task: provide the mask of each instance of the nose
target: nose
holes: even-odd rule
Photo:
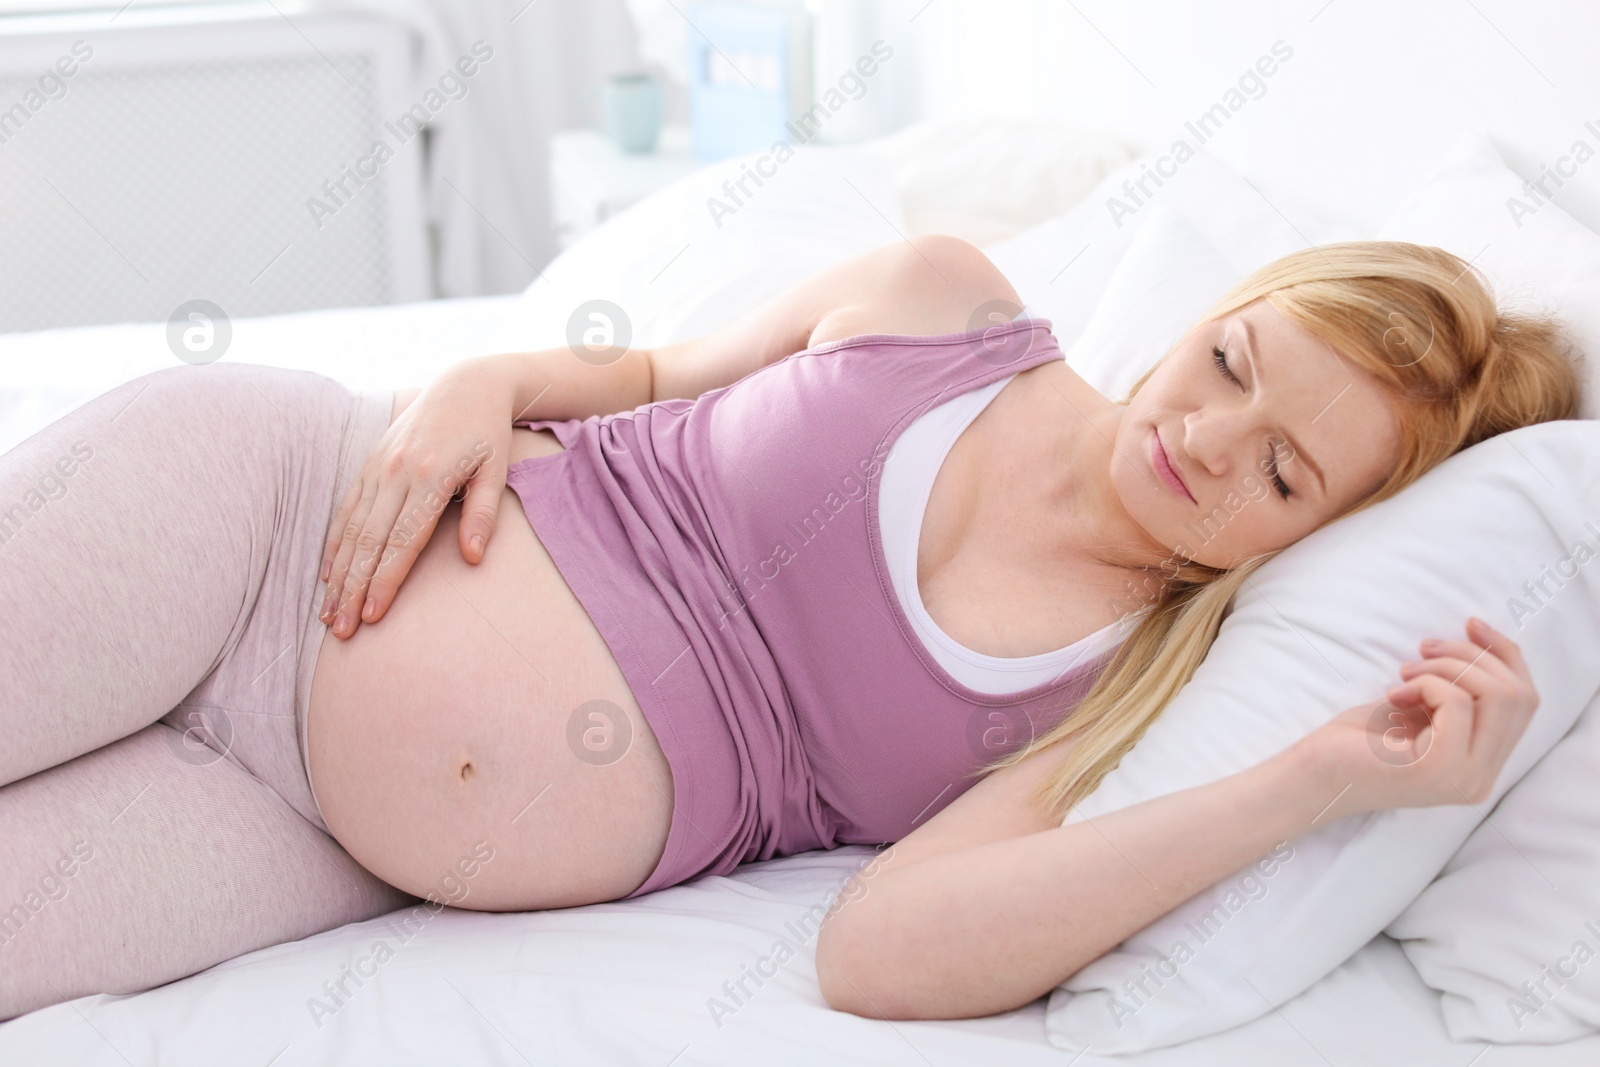
[[[1186,415],[1183,421],[1182,456],[1214,477],[1223,477],[1227,475],[1236,459],[1247,451],[1246,447],[1255,432],[1252,415],[1242,406],[1228,406],[1224,408],[1208,405]]]

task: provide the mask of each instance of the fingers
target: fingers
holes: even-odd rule
[[[1486,795],[1503,765],[1525,731],[1541,700],[1520,647],[1514,641],[1482,620],[1475,617],[1469,620],[1469,633],[1503,661],[1513,675],[1495,700],[1485,701],[1474,745],[1482,751],[1483,759],[1491,764],[1483,787]]]
[[[463,501],[458,532],[458,540],[463,557],[468,563],[475,564],[482,562],[488,541],[494,532],[498,510],[506,480],[506,467],[495,458],[490,461],[485,461],[470,481]]]
[[[1410,713],[1413,717],[1420,714],[1431,727],[1439,710],[1448,702],[1452,704],[1464,702],[1469,708],[1473,700],[1472,695],[1457,685],[1436,674],[1422,674],[1410,680],[1390,688],[1387,693],[1388,702],[1397,708]]]
[[[1492,670],[1482,662],[1488,657],[1480,652],[1480,659],[1465,660],[1452,656],[1436,656],[1420,661],[1402,664],[1400,670],[1402,679],[1407,681],[1426,675],[1437,676],[1468,691],[1474,697],[1481,698],[1504,691],[1516,683],[1516,679]]]
[[[333,567],[335,577],[343,574],[344,585],[334,592],[338,607],[324,620],[338,637],[350,636],[362,622],[375,623],[386,614],[449,504],[464,485],[463,463],[438,475],[432,463],[419,464],[412,479],[395,470],[370,507],[357,506],[347,526],[347,541]],[[494,519],[491,513],[487,525],[492,533]]]
[[[1495,655],[1493,651],[1471,642],[1461,641],[1447,642],[1430,640],[1418,644],[1425,659],[1452,659],[1464,667],[1471,665],[1476,676],[1494,678],[1507,685],[1514,684],[1518,677],[1514,669]]]
[[[332,629],[343,604],[343,595],[350,565],[356,551],[356,543],[378,492],[378,482],[364,471],[360,480],[352,489],[358,495],[336,533],[339,541],[330,569],[324,601],[318,617]]]
[[[1491,654],[1500,659],[1518,676],[1531,682],[1531,674],[1519,645],[1508,636],[1492,627],[1482,619],[1474,616],[1468,619],[1468,634],[1476,642],[1489,649]]]
[[[1436,674],[1472,693],[1478,700],[1492,704],[1531,702],[1537,706],[1537,695],[1519,646],[1474,616],[1467,621],[1468,641],[1423,640],[1419,646],[1428,658],[1400,665],[1402,678],[1410,679],[1425,673]],[[1495,730],[1517,721],[1499,713],[1488,716],[1487,723]]]
[[[334,573],[343,577],[338,589],[330,588],[335,600],[332,620],[328,624],[336,636],[347,637],[355,631],[364,612],[368,587],[378,570],[409,489],[407,482],[392,480],[386,482],[368,499],[365,495],[346,526],[346,539],[335,562]]]
[[[1390,691],[1390,701],[1398,707],[1424,710],[1429,723],[1417,736],[1417,751],[1428,763],[1423,772],[1440,776],[1437,780],[1447,785],[1463,776],[1468,769],[1475,705],[1474,697],[1461,687],[1435,674],[1424,674]]]
[[[363,487],[362,481],[358,480],[348,487],[331,518],[326,536],[319,576],[319,580],[325,583],[330,580],[333,564],[343,540],[345,527],[351,513],[361,498]]]
[[[1473,620],[1469,620],[1467,626],[1468,640],[1442,640],[1429,638],[1419,642],[1419,649],[1424,657],[1434,658],[1453,657],[1466,663],[1470,663],[1491,675],[1497,676],[1508,682],[1514,681],[1517,676],[1515,669],[1497,654],[1488,641],[1473,637]]]
[[[1442,803],[1480,803],[1488,799],[1506,761],[1529,722],[1538,701],[1529,684],[1491,681],[1484,696],[1478,696],[1440,674],[1428,672],[1390,690],[1390,701],[1396,708],[1425,711],[1430,727],[1418,734],[1416,752],[1428,757],[1428,765],[1419,769],[1432,781]]]
[[[1539,702],[1520,647],[1475,617],[1466,626],[1468,641],[1423,641],[1424,659],[1402,666],[1403,682],[1388,689],[1387,699],[1357,708],[1336,720],[1342,727],[1318,732],[1328,758],[1340,764],[1339,776],[1363,788],[1351,791],[1360,810],[1459,804],[1479,805],[1491,799],[1498,780]],[[1364,745],[1379,759],[1369,760],[1355,746]]]
[[[1466,626],[1468,641],[1442,641],[1429,638],[1418,645],[1425,656],[1452,655],[1482,664],[1489,672],[1498,674],[1510,682],[1518,678],[1531,680],[1519,646],[1509,638],[1490,627],[1480,619],[1471,617]]]
[[[1440,711],[1447,707],[1472,709],[1475,697],[1459,685],[1435,674],[1421,674],[1409,681],[1391,688],[1387,694],[1389,702],[1396,707],[1425,715],[1429,722],[1433,723]]]
[[[401,586],[432,535],[443,513],[454,498],[456,478],[447,478],[440,486],[432,487],[419,483],[413,486],[390,532],[387,545],[374,575],[369,584],[362,619],[367,622],[376,622],[382,618],[394,601]]]
[[[1423,659],[1400,664],[1399,672],[1404,680],[1426,673],[1436,674],[1455,684],[1460,685],[1478,698],[1502,694],[1515,690],[1524,680],[1512,666],[1495,654],[1485,631],[1494,633],[1476,617],[1469,619],[1466,628],[1471,639],[1448,641],[1429,638],[1418,643]],[[1516,654],[1520,665],[1520,650]]]

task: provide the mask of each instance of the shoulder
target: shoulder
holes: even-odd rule
[[[820,316],[808,340],[808,347],[865,334],[884,333],[924,336],[963,332],[981,324],[990,305],[1005,305],[1011,318],[1021,306],[1020,297],[1002,273],[982,250],[965,240],[947,235],[922,235],[885,248],[873,260],[870,271],[863,270],[849,295]]]
[[[650,399],[693,398],[733,382],[810,347],[865,334],[880,333],[925,336],[963,332],[992,310],[1009,320],[1020,307],[1020,299],[998,268],[976,245],[952,236],[925,235],[878,247],[823,270],[771,298],[753,310],[706,336],[647,349],[648,387],[641,387]]]

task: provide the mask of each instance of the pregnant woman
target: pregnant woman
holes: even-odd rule
[[[1493,433],[1574,414],[1578,390],[1557,322],[1501,313],[1468,265],[1441,250],[1381,242],[1314,247],[1265,267],[1228,294],[1122,402],[1101,396],[1066,365],[1051,334],[977,248],[951,238],[926,238],[874,251],[814,277],[711,336],[653,350],[566,349],[469,359],[420,392],[354,395],[319,375],[239,365],[170,368],[116,387],[0,456],[0,689],[6,705],[0,779],[0,1018],[87,993],[141,991],[248,951],[396,909],[548,909],[633,896],[751,860],[839,844],[900,842],[874,870],[871,892],[832,918],[818,947],[823,991],[836,1006],[865,1014],[966,1016],[1023,1004],[1199,889],[1267,850],[1350,782],[1333,815],[1483,796],[1537,701],[1515,644],[1479,623],[1425,653],[1388,697],[1416,726],[1416,760],[1400,767],[1372,758],[1364,736],[1372,705],[1351,711],[1261,769],[1120,814],[1118,842],[1162,888],[1137,883],[1060,816],[1113,766],[1200,662],[1231,594],[1261,560],[1332,519],[1398,491],[1446,456]],[[996,909],[1041,918],[1008,934],[983,920]]]

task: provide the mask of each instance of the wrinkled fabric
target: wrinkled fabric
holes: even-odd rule
[[[601,417],[517,423],[554,432],[566,450],[514,464],[507,475],[536,533],[612,651],[670,765],[676,795],[665,854],[636,895],[751,861],[818,848],[890,842],[903,837],[974,784],[981,767],[1053,726],[1080,701],[1116,650],[1077,665],[1060,678],[1014,694],[983,695],[952,678],[917,639],[885,570],[876,508],[882,463],[902,429],[937,403],[1062,356],[1046,319],[1027,319],[975,331],[931,337],[873,334],[807,348],[696,400],[668,400]]]

